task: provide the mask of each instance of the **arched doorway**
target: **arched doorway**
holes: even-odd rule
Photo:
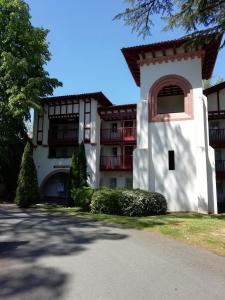
[[[67,199],[68,193],[68,187],[69,175],[68,171],[63,170],[63,171],[58,170],[60,171],[57,171],[53,172],[46,177],[41,185],[40,189],[41,191],[41,197],[45,199],[54,199],[52,200],[59,199]]]

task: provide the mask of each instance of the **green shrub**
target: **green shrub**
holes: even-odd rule
[[[167,210],[167,204],[166,200],[163,195],[162,195],[158,193],[149,192],[141,190],[129,190],[125,191],[122,191],[121,208],[123,215],[130,216],[145,216],[152,215],[165,214]]]
[[[79,188],[73,188],[71,191],[71,197],[73,201],[73,206],[80,207],[84,210],[87,211],[91,210],[90,209],[90,205],[92,197],[94,193],[95,189],[90,187],[83,187]]]
[[[104,188],[102,189],[96,190],[92,197],[90,208],[92,213],[96,213],[115,214],[119,215],[122,213],[121,208],[120,202],[121,198],[121,191],[116,189],[110,189]]]
[[[158,193],[154,193],[140,190],[112,189],[104,188],[97,191],[93,194],[90,207],[92,213],[98,213],[113,214],[131,216],[144,216],[162,214],[166,213],[167,209],[167,204],[164,196]]]
[[[32,152],[32,147],[30,143],[28,142],[25,147],[21,163],[19,176],[18,179],[15,202],[20,207],[29,207],[29,206],[37,201],[39,197],[39,192],[38,185],[36,168],[33,159]]]

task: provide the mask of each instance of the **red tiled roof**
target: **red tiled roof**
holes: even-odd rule
[[[151,44],[137,46],[126,48],[122,48],[121,50],[124,56],[130,70],[137,85],[140,86],[140,67],[138,63],[139,55],[148,52],[152,51],[163,50],[180,47],[185,43],[191,39],[189,38],[182,38],[180,39],[172,40]],[[222,36],[220,38],[212,40],[211,42],[207,44],[202,47],[205,51],[205,55],[202,64],[202,79],[208,79],[211,77],[217,56],[219,47],[221,42]]]
[[[97,100],[102,106],[111,106],[113,105],[109,99],[101,92],[95,92],[93,93],[87,93],[71,95],[58,96],[48,97],[42,98],[43,101],[51,101],[76,99],[76,100],[91,99],[89,100],[93,99]]]

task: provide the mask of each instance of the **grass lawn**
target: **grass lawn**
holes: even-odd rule
[[[59,206],[48,205],[41,208],[50,211],[59,212],[77,216],[87,218],[103,221],[107,223],[119,225],[121,227],[141,230],[145,230],[162,234],[175,239],[183,241],[187,243],[205,248],[219,255],[225,256],[225,214],[221,215],[209,215],[194,213],[173,213],[159,216],[141,217],[130,217],[99,214],[94,214],[81,212],[79,208],[70,208]]]

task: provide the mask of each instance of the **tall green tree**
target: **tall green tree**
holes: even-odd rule
[[[72,206],[74,205],[72,198],[72,194],[74,190],[78,188],[87,186],[87,164],[86,160],[85,147],[83,142],[79,145],[79,149],[75,151],[74,152],[72,156],[69,177],[69,182],[68,189],[69,199],[68,204]]]
[[[87,165],[86,160],[85,147],[83,142],[79,145],[79,149],[75,151],[74,152],[72,156],[71,163],[69,178],[69,189],[76,188],[84,186],[87,186],[87,169],[86,171]]]
[[[28,141],[25,147],[21,163],[19,176],[18,178],[18,182],[15,201],[18,206],[26,208],[37,201],[39,197],[39,192],[38,185],[36,168],[33,159],[33,155],[32,146]]]
[[[128,6],[124,11],[115,16],[115,19],[122,19],[125,23],[127,25],[131,26],[132,30],[142,36],[145,37],[151,34],[151,29],[154,24],[153,20],[153,16],[158,15],[167,22],[164,29],[171,29],[175,27],[180,27],[188,34],[190,34],[195,41],[199,41],[199,37],[206,34],[214,33],[216,38],[220,38],[224,33],[225,29],[225,0],[125,0]],[[221,45],[225,47],[225,42]]]
[[[72,188],[78,188],[80,185],[80,172],[79,168],[78,155],[77,151],[74,151],[72,156],[70,169],[69,178],[69,195]]]
[[[80,177],[80,187],[85,186],[87,186],[87,164],[86,160],[85,147],[83,141],[80,145],[78,155],[78,161]]]
[[[15,143],[27,140],[27,134],[25,122],[30,119],[30,107],[41,111],[40,97],[53,94],[54,89],[62,84],[56,79],[50,78],[48,73],[44,68],[45,64],[50,60],[51,55],[48,49],[49,46],[47,40],[48,30],[32,26],[31,22],[31,18],[28,5],[22,0],[0,0],[0,169],[10,166],[1,163],[7,159],[9,163],[13,163],[10,156],[8,154]]]

